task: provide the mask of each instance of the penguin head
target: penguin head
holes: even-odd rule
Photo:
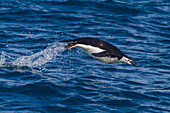
[[[130,64],[136,66],[137,63],[132,60],[132,59],[125,55],[123,55],[123,56],[120,60],[124,63]]]

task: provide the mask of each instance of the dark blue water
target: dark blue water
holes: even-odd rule
[[[128,1],[120,0],[35,0],[1,0],[0,3],[0,88],[0,112],[36,112],[34,113],[78,112],[84,113],[89,112],[113,112],[120,113],[124,112],[133,113],[137,112],[141,113],[145,112],[166,113],[170,113],[170,4],[169,0],[130,0]],[[92,58],[79,48],[75,48],[68,50],[64,49],[65,44],[57,42],[61,40],[80,38],[86,36],[102,39],[115,45],[123,52],[139,64],[136,67],[131,65],[118,63],[116,64],[109,64],[98,61]]]

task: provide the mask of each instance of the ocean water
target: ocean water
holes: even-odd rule
[[[102,113],[142,113],[146,112],[161,113],[170,113],[170,4],[169,0],[131,0],[127,1],[123,0],[24,0],[0,0],[0,112],[17,113],[76,113],[74,112],[83,113],[89,112]],[[58,41],[79,38],[81,37],[92,37],[104,40],[116,46],[124,53],[138,63],[137,66],[119,63],[109,64],[98,61],[89,56],[81,48],[74,48],[66,51],[64,43]]]

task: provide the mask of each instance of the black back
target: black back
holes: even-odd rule
[[[90,45],[96,47],[98,47],[107,51],[108,52],[116,55],[116,57],[120,58],[118,59],[122,58],[123,54],[118,48],[111,44],[105,41],[99,39],[87,37],[82,37],[84,38],[79,38],[71,41],[81,44]]]

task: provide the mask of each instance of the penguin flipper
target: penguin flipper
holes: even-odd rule
[[[111,57],[109,58],[119,57],[119,56],[113,53],[106,51],[102,51],[104,52],[96,53],[92,53],[93,56],[100,57]]]

